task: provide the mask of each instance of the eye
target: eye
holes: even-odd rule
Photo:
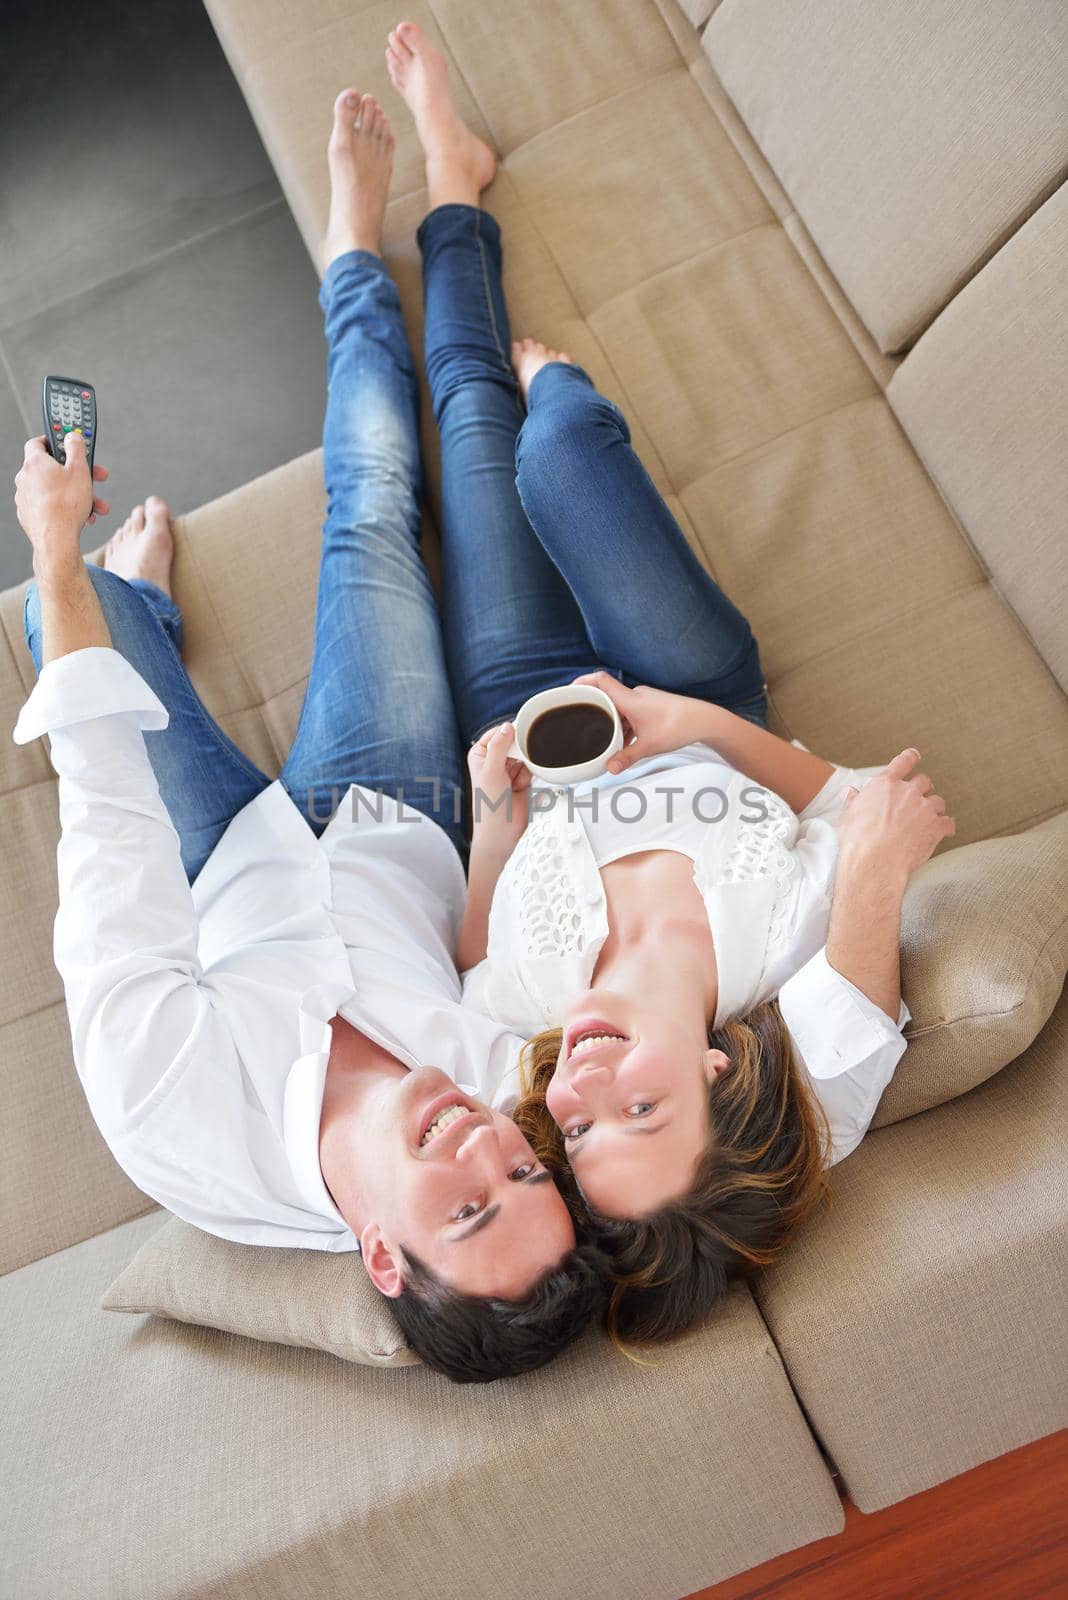
[[[586,1122],[577,1125],[565,1131],[563,1136],[566,1141],[574,1141],[581,1137],[592,1126],[592,1122]]]
[[[528,1177],[535,1171],[537,1162],[525,1162],[508,1174],[511,1181],[516,1182],[522,1181]]]
[[[626,1108],[625,1115],[631,1118],[635,1119],[647,1116],[655,1109],[655,1103],[649,1102],[638,1102],[633,1105]]]
[[[470,1220],[479,1214],[483,1208],[482,1202],[469,1202],[460,1208],[460,1210],[454,1215],[452,1220],[459,1222]]]

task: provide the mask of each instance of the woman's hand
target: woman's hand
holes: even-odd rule
[[[457,943],[457,965],[462,974],[475,966],[486,957],[489,915],[497,880],[526,827],[529,814],[530,769],[508,755],[514,736],[514,726],[507,722],[486,733],[469,751],[468,763],[472,789],[473,829],[465,906]]]
[[[956,823],[946,814],[945,800],[936,793],[930,776],[912,773],[920,758],[915,748],[905,749],[860,791],[849,789],[839,823],[840,857],[847,862],[857,861],[863,870],[878,869],[904,885],[911,873],[927,861],[944,838],[954,836]]]
[[[614,703],[623,723],[624,748],[608,761],[608,771],[620,773],[644,758],[675,750],[693,742],[711,742],[723,710],[704,701],[645,686],[629,688],[604,671],[578,677],[574,682],[593,686],[603,691]]]
[[[507,858],[527,826],[529,811],[530,770],[524,763],[508,756],[514,737],[514,725],[505,723],[488,732],[469,749],[468,762],[472,791],[473,829],[472,850],[478,848]]]

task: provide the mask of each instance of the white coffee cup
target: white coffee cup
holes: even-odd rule
[[[553,785],[567,786],[600,776],[607,770],[609,760],[622,749],[624,741],[622,723],[615,705],[605,692],[591,685],[571,684],[543,691],[531,697],[523,704],[514,718],[515,737],[508,756],[524,762],[535,777]],[[613,730],[610,742],[598,756],[583,763],[565,767],[547,767],[538,765],[529,758],[526,746],[527,735],[535,720],[545,712],[560,706],[589,705],[604,711],[611,719]]]

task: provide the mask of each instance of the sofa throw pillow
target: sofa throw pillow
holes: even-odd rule
[[[913,1018],[905,1032],[910,1044],[876,1111],[873,1128],[897,1122],[956,1097],[990,1077],[1024,1051],[1045,1024],[1061,993],[1068,964],[1068,812],[1023,833],[976,843],[937,855],[914,875],[905,898],[902,932],[902,991]]]
[[[373,1287],[357,1254],[251,1246],[217,1238],[172,1216],[145,1243],[104,1294],[100,1305],[107,1310],[155,1314],[267,1341],[327,1351],[347,1361],[380,1366],[417,1365],[419,1359],[406,1344],[385,1300]]]

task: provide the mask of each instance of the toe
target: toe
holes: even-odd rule
[[[129,521],[129,527],[132,532],[139,533],[144,530],[145,520],[145,510],[143,505],[138,505],[133,508]]]
[[[356,90],[349,88],[342,91],[335,100],[333,111],[335,127],[340,130],[349,131],[359,104],[359,95]]]
[[[402,55],[410,58],[414,53],[414,47],[418,42],[419,29],[416,24],[409,22],[402,22],[394,31],[395,46]]]
[[[146,521],[148,525],[162,521],[169,522],[170,518],[169,508],[165,501],[159,495],[152,495],[146,500],[145,507]]]

